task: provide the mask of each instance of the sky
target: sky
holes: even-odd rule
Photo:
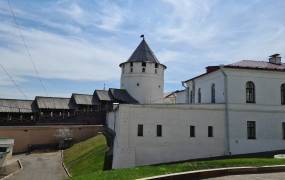
[[[26,96],[17,89],[14,84],[4,71],[0,68],[0,98],[9,98],[32,99],[36,96],[59,96],[68,97],[73,93],[83,93],[92,94],[95,89],[103,89],[105,84],[106,88],[119,88],[120,74],[119,64],[127,60],[141,41],[140,35],[144,34],[147,42],[161,63],[167,66],[165,74],[165,92],[182,89],[181,82],[204,72],[205,66],[227,64],[246,59],[260,60],[267,61],[269,55],[279,53],[285,57],[285,0],[279,0],[154,0],[80,0],[9,0],[12,12],[9,7],[8,0],[0,0],[0,63],[15,81]],[[16,16],[13,20],[12,10]]]

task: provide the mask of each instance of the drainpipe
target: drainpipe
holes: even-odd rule
[[[225,154],[227,155],[231,155],[230,148],[229,125],[229,111],[228,94],[228,77],[224,70],[223,64],[221,67],[220,65],[220,69],[224,77],[224,91],[225,97],[224,95],[225,99],[225,138],[226,136],[225,141],[225,151],[226,149]]]

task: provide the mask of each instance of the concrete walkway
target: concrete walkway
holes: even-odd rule
[[[282,173],[275,173],[259,174],[242,175],[240,175],[226,176],[214,178],[210,178],[206,180],[285,180],[285,172],[280,172]]]
[[[61,155],[59,150],[58,152],[40,153],[35,153],[28,155],[20,155],[13,157],[21,160],[23,166],[23,170],[17,174],[9,178],[8,180],[62,180],[66,178],[67,178],[67,176],[61,164]]]

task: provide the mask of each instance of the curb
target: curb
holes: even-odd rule
[[[20,169],[18,169],[14,172],[13,172],[6,176],[0,179],[1,180],[5,180],[11,177],[12,176],[13,176],[23,170],[23,166],[20,160],[17,160],[18,166],[19,164]]]
[[[273,165],[275,166],[271,166],[251,167],[240,167],[222,168],[205,170],[201,170],[184,172],[170,174],[155,176],[144,178],[136,179],[139,180],[177,180],[196,179],[200,179],[218,177],[232,175],[254,174],[266,173],[281,172],[285,172],[285,165]]]
[[[68,176],[68,177],[72,178],[72,176],[69,172],[63,160],[64,159],[63,156],[63,150],[61,150],[61,161],[62,167],[63,167],[65,171]]]

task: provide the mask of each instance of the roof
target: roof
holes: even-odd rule
[[[186,90],[177,90],[175,91],[166,93],[164,96],[164,98],[167,98],[175,94],[185,91]]]
[[[160,63],[144,39],[143,39],[133,53],[127,61],[128,62],[147,62]]]
[[[244,69],[261,70],[274,71],[278,71],[285,72],[285,64],[283,63],[282,63],[279,65],[264,61],[248,60],[243,60],[230,64],[226,65],[222,65],[223,69],[224,68]],[[208,71],[195,77],[182,82],[187,82],[198,78],[208,74],[214,72],[219,69],[220,69],[221,66],[209,66],[206,68],[207,70]]]
[[[0,99],[0,112],[7,112],[24,113],[30,113],[34,111],[32,104],[33,104],[33,100],[28,100],[10,99]]]
[[[127,91],[128,90],[122,89],[120,89],[110,88],[109,91],[115,100],[116,100],[123,103],[136,104],[139,102],[133,98]]]
[[[53,97],[48,97],[36,96],[35,100],[37,105],[39,109],[72,109],[71,105],[70,104],[70,98]]]
[[[105,90],[95,90],[94,94],[96,94],[98,98],[99,101],[113,101],[113,97],[109,94],[109,91]]]
[[[73,93],[72,96],[73,97],[76,104],[83,105],[94,105],[93,100],[93,95],[83,94],[79,94]]]
[[[285,71],[285,65],[284,63],[280,64],[280,65],[267,62],[263,61],[245,60],[241,60],[243,61],[238,61],[238,62],[227,65],[224,67],[237,68],[255,69],[268,70],[270,70]]]

